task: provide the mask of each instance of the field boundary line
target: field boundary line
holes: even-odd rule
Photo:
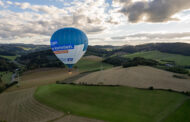
[[[175,105],[176,106],[171,109],[172,110],[167,110],[167,109],[160,113],[159,114],[156,118],[157,118],[159,119],[155,121],[157,122],[161,122],[168,116],[172,113],[176,111],[179,107],[185,103],[185,101],[190,99],[190,97],[188,97],[182,100],[182,101]],[[165,113],[167,114],[164,114]]]

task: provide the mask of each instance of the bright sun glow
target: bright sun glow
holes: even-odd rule
[[[146,1],[150,1],[148,0],[132,0],[132,2],[139,2]]]
[[[146,21],[147,20],[147,16],[145,15],[143,15],[142,18],[143,21]]]

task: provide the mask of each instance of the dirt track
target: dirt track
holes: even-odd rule
[[[146,66],[137,66],[139,67],[134,67],[126,68],[118,67],[102,71],[92,73],[76,80],[75,82],[78,83],[96,84],[115,85],[123,85],[140,88],[147,88],[151,86],[158,89],[172,89],[178,91],[190,91],[190,80],[189,76],[188,79],[181,79],[175,78],[172,76],[176,73],[173,73],[158,69]]]

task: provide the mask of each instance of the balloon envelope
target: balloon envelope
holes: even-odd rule
[[[50,41],[52,50],[54,53],[58,58],[60,60],[70,68],[72,68],[75,63],[83,56],[87,49],[88,45],[88,39],[85,33],[78,29],[74,28],[64,28],[56,31],[52,36]]]

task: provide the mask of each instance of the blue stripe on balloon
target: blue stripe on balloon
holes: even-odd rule
[[[67,68],[72,68],[74,64],[65,64],[69,67]]]
[[[50,42],[51,40],[51,45],[52,43],[57,41],[57,47],[59,44],[59,46],[72,45],[77,45],[84,44],[83,52],[84,51],[86,51],[88,46],[88,39],[84,32],[81,31],[81,30],[74,28],[62,28],[64,29],[60,29],[55,32],[52,36]],[[56,45],[54,45],[55,46],[56,48]]]

